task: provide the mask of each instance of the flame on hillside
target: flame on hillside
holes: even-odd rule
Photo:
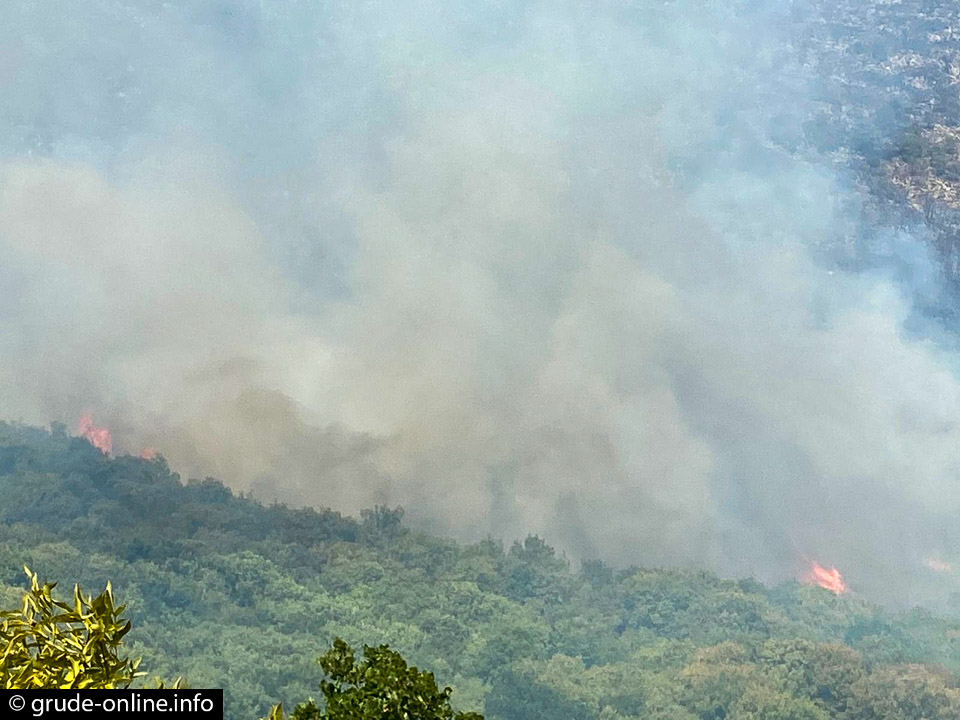
[[[81,416],[77,426],[76,433],[79,437],[83,437],[92,445],[103,453],[108,454],[112,453],[113,445],[111,434],[109,429],[105,427],[96,427],[91,414],[88,413]]]
[[[157,454],[156,450],[151,447],[147,447],[142,450],[139,455],[140,459],[152,460],[156,458]]]
[[[817,585],[838,595],[850,592],[846,584],[840,571],[834,567],[826,568],[811,560],[810,570],[801,578],[803,582]]]

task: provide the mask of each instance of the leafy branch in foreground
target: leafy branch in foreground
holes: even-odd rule
[[[125,606],[116,606],[110,582],[98,597],[84,596],[79,586],[75,584],[72,605],[54,599],[52,594],[57,583],[40,584],[36,574],[23,567],[31,583],[19,609],[0,613],[0,686],[6,689],[48,688],[67,689],[89,688],[94,689],[124,688],[144,673],[138,672],[139,661],[119,657],[118,650],[124,636],[130,631],[131,623],[120,616]]]
[[[295,707],[290,720],[483,720],[483,716],[476,713],[454,712],[450,704],[451,688],[439,689],[433,674],[408,665],[399,653],[384,645],[377,647],[363,646],[363,659],[358,662],[353,649],[338,637],[330,649],[318,661],[327,676],[319,685],[326,704],[322,712],[312,699]],[[283,709],[278,704],[271,711],[265,720],[283,720]]]

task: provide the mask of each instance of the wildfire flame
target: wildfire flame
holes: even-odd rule
[[[812,560],[809,572],[802,578],[804,582],[815,584],[838,595],[850,592],[839,570],[835,567],[825,568]]]
[[[143,449],[140,453],[139,458],[147,460],[152,460],[156,458],[157,454],[156,450],[152,447],[148,447]]]
[[[939,573],[952,572],[952,568],[951,564],[942,560],[935,558],[927,558],[923,560],[924,567]]]
[[[76,433],[79,436],[84,438],[93,446],[105,454],[110,454],[113,448],[112,437],[109,429],[105,427],[96,427],[91,414],[83,414],[78,422]]]

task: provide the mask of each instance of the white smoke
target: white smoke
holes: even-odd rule
[[[917,590],[924,556],[950,557],[960,500],[960,391],[953,354],[905,332],[912,290],[878,273],[844,271],[829,262],[859,235],[857,199],[825,159],[794,156],[769,139],[802,124],[814,78],[796,57],[773,3],[474,3],[102,2],[69,11],[55,2],[8,2],[0,12],[3,167],[0,176],[0,413],[32,422],[73,421],[84,411],[111,426],[121,450],[155,446],[186,475],[212,475],[264,497],[354,511],[377,503],[401,504],[420,526],[467,538],[540,533],[578,557],[599,556],[618,563],[680,563],[775,579],[793,575],[799,558],[811,556],[844,569],[854,587],[901,602],[951,591],[949,576]],[[919,242],[905,238],[901,245],[925,262]]]

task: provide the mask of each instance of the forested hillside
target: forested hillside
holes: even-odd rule
[[[460,709],[482,710],[490,720],[659,718],[665,720],[730,718],[807,719],[957,718],[960,714],[960,624],[918,610],[894,616],[857,598],[795,583],[767,589],[751,579],[725,580],[708,573],[644,568],[613,569],[593,561],[576,568],[534,536],[507,548],[494,541],[462,546],[404,528],[400,510],[374,509],[353,520],[334,512],[261,505],[211,480],[183,484],[161,459],[110,457],[64,431],[4,424],[0,426],[0,606],[12,606],[22,594],[24,562],[45,578],[77,580],[91,589],[111,580],[133,623],[130,652],[143,655],[147,672],[169,678],[183,674],[194,687],[225,687],[227,718],[257,718],[279,699],[291,705],[317,692],[315,659],[336,635],[355,645],[388,643],[453,687]]]

